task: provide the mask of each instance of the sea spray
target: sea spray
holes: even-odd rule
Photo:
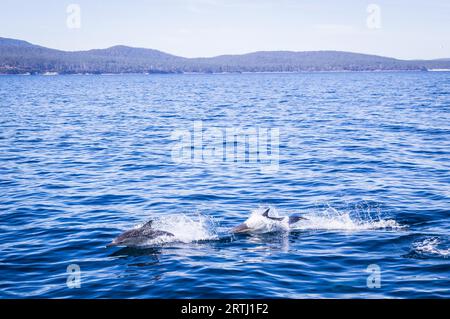
[[[373,207],[366,204],[364,205],[361,204],[350,206],[346,209],[338,209],[333,207],[328,203],[317,209],[301,215],[306,218],[292,225],[291,229],[296,230],[336,230],[355,231],[381,229],[401,229],[406,227],[393,219],[385,217],[383,218],[379,206]]]
[[[193,216],[186,214],[177,214],[173,215],[169,215],[161,217],[155,219],[152,226],[156,229],[169,232],[175,236],[162,236],[156,239],[152,239],[145,243],[145,246],[164,244],[174,242],[190,243],[193,242],[219,239],[216,228],[216,223],[213,218],[200,214]]]
[[[450,248],[444,247],[445,242],[441,238],[435,237],[430,237],[414,242],[412,245],[413,250],[417,253],[424,256],[442,256],[447,259],[450,255]]]

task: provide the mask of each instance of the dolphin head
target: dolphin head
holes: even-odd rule
[[[136,246],[144,242],[146,238],[143,234],[142,230],[139,228],[135,228],[137,229],[128,230],[124,232],[114,239],[111,243],[107,245],[107,247],[120,246]]]
[[[173,237],[173,234],[165,231],[160,230],[156,230],[152,228],[152,220],[139,227],[134,229],[128,230],[124,232],[113,240],[107,247],[117,246],[121,246],[134,247],[145,245],[145,243],[151,240],[161,236],[166,236]]]
[[[231,230],[233,233],[252,233],[259,232],[264,230],[266,225],[264,218],[263,218],[259,215],[252,214],[246,221],[239,225],[235,227]]]
[[[251,228],[248,226],[246,222],[240,224],[239,225],[232,228],[231,231],[233,233],[247,233],[251,231]]]

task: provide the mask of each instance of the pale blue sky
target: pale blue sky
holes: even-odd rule
[[[330,0],[143,0],[116,1],[84,0],[61,1],[51,0],[32,1],[16,0],[0,0],[0,36],[22,39],[33,43],[64,50],[103,48],[118,44],[158,49],[170,53],[188,57],[246,53],[259,50],[339,50],[369,53],[408,59],[419,58],[450,58],[450,0],[409,1],[403,0],[380,1],[376,0],[363,1],[349,0],[334,1]],[[66,7],[72,3],[79,4],[81,9],[81,29],[69,29],[66,25]],[[381,8],[381,29],[371,29],[367,27],[367,6],[373,2]]]

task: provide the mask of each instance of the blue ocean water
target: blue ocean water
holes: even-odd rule
[[[450,73],[445,72],[379,73],[230,74],[216,75],[0,76],[0,298],[6,298],[316,298],[391,298],[450,297]],[[173,131],[194,131],[194,121],[201,121],[204,128],[247,128],[263,127],[279,129],[279,169],[273,172],[263,172],[257,164],[233,163],[176,162],[172,155]],[[232,236],[227,230],[245,220],[252,212],[268,205],[280,215],[301,214],[308,218],[290,232]],[[156,219],[178,235],[179,241],[145,248],[108,248],[104,247],[119,233],[152,218]],[[77,265],[80,271],[73,282],[68,265]]]

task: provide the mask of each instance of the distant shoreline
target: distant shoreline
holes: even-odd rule
[[[151,76],[154,75],[224,75],[237,75],[241,74],[245,75],[250,74],[297,74],[320,73],[414,73],[443,72],[450,72],[450,69],[429,69],[425,70],[369,70],[353,71],[349,70],[329,71],[296,71],[290,72],[276,71],[270,72],[266,71],[244,72],[191,72],[169,73],[159,73],[155,72],[151,73],[81,73],[58,73],[54,74],[36,73],[33,74],[29,73],[0,73],[0,76],[43,76],[47,77],[58,76],[116,76],[139,75]]]
[[[152,49],[137,48],[119,45],[104,49],[96,49],[85,51],[63,51],[44,47],[21,40],[0,37],[0,74],[41,74],[45,75],[68,74],[214,74],[241,73],[300,73],[323,72],[386,72],[419,71],[440,71],[450,69],[450,59],[424,60],[403,60],[375,55],[341,51],[261,51],[238,55],[223,55],[206,58],[187,58]]]

